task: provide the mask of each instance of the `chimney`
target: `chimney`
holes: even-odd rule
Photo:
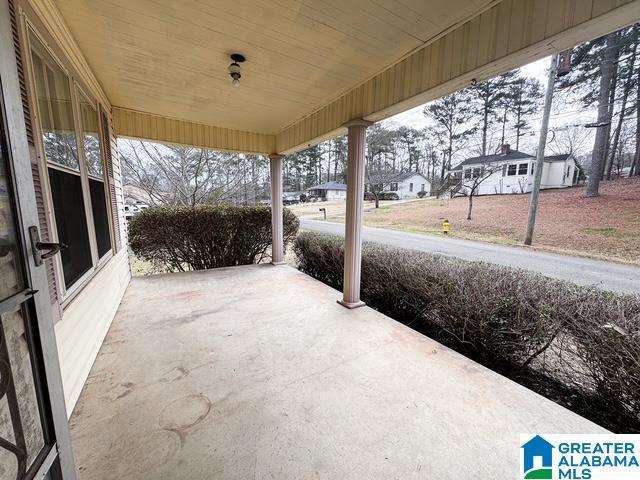
[[[501,153],[502,155],[506,155],[510,153],[511,152],[510,145],[511,144],[503,144],[501,148]]]

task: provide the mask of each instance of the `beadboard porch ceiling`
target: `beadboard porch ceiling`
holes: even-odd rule
[[[212,2],[197,0],[170,1],[160,0],[105,0],[98,2],[79,0],[58,0],[57,4],[75,37],[114,105],[133,110],[241,130],[273,134],[389,66],[448,28],[475,15],[492,4],[495,0],[393,0],[389,1],[341,0],[219,0]],[[241,88],[233,88],[227,71],[230,53],[240,52],[248,59],[242,66]]]
[[[27,0],[34,9],[53,17],[50,26],[62,30],[58,38],[73,40],[105,91],[113,108],[116,135],[254,153],[290,153],[340,133],[345,122],[358,117],[376,121],[469,85],[473,79],[482,80],[622,27],[640,18],[640,0],[273,0],[219,0],[211,3],[203,0],[106,0],[92,3],[85,0]],[[228,75],[229,55],[235,52],[245,55],[240,88],[234,88]]]

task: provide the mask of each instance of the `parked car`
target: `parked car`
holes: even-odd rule
[[[130,220],[134,216],[140,213],[149,208],[149,205],[137,202],[134,204],[129,203],[124,206],[126,220]]]
[[[380,195],[380,199],[383,200],[399,200],[400,197],[399,196],[396,192],[382,192]]]
[[[285,192],[283,195],[283,204],[286,205],[290,205],[299,203],[304,200],[302,200],[302,194],[299,192]],[[305,197],[306,199],[306,194]]]
[[[399,200],[399,195],[395,192],[380,192],[378,196],[379,200]],[[365,192],[364,195],[364,200],[371,201],[375,200],[375,196],[373,193],[369,192]]]

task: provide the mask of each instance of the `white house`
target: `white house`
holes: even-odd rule
[[[416,172],[405,172],[394,175],[391,182],[384,186],[384,191],[393,192],[397,193],[400,199],[417,198],[419,192],[426,192],[425,196],[430,195],[431,189],[431,183],[423,174]]]
[[[450,172],[452,178],[451,182],[454,193],[467,194],[474,179],[485,175],[489,171],[494,171],[480,183],[475,194],[480,195],[526,193],[531,191],[533,183],[536,159],[533,155],[513,150],[508,145],[503,145],[501,153],[493,155],[480,156],[466,159]],[[545,156],[540,189],[565,188],[573,185],[577,182],[578,172],[575,159],[571,154]]]
[[[346,184],[332,181],[323,184],[310,187],[307,191],[311,198],[311,200],[315,199],[328,200],[345,200],[347,187]]]

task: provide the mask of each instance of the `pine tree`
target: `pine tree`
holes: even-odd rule
[[[516,141],[515,142],[515,149],[519,150],[520,139],[523,130],[527,129],[527,117],[538,112],[540,108],[543,95],[542,87],[539,81],[534,78],[520,76],[509,86],[507,94],[505,98],[505,111],[509,111],[513,116]],[[504,122],[503,124],[503,133],[504,131]],[[505,143],[503,134],[503,143]]]
[[[474,111],[471,102],[473,97],[468,90],[461,90],[430,103],[424,108],[423,113],[433,121],[430,131],[440,144],[443,154],[443,160],[440,173],[440,183],[443,183],[447,172],[451,167],[453,155],[477,128],[469,123],[470,118]]]
[[[474,104],[476,109],[474,114],[480,117],[481,145],[481,155],[487,155],[487,134],[492,125],[500,118],[506,117],[506,113],[499,117],[499,113],[506,112],[508,105],[507,101],[511,89],[519,74],[519,70],[513,70],[497,77],[482,82],[470,88],[470,94],[476,97]]]

